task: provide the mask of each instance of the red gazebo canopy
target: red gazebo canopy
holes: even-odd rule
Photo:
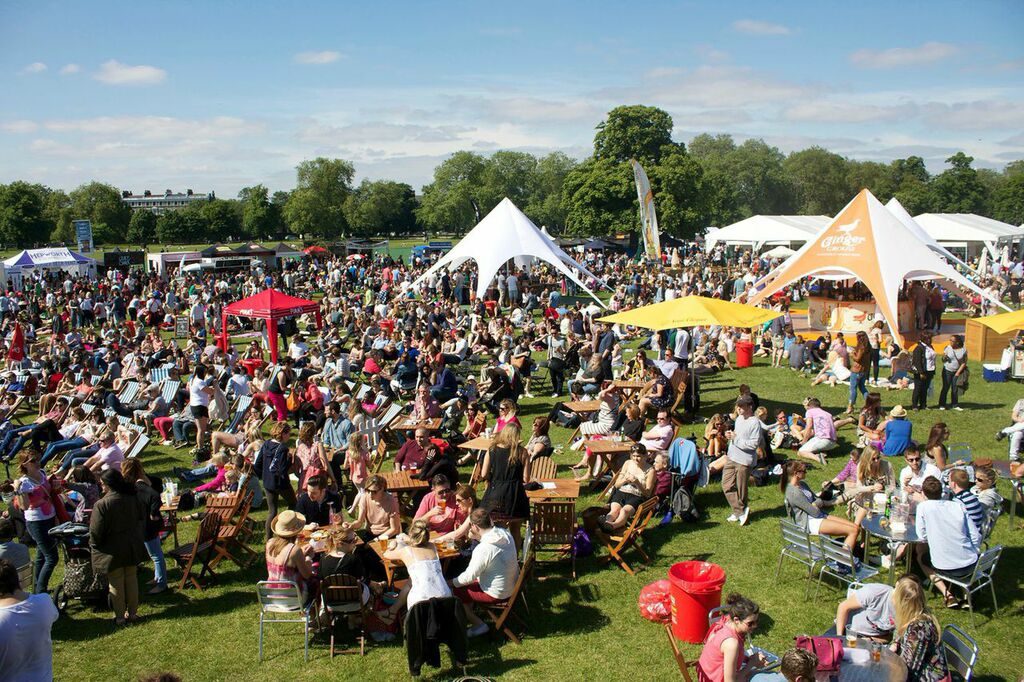
[[[273,289],[267,289],[259,293],[226,306],[222,316],[222,344],[226,351],[228,342],[227,323],[227,315],[243,316],[267,320],[268,337],[270,346],[271,362],[277,363],[278,358],[277,329],[276,323],[279,319],[296,316],[307,313],[315,313],[317,329],[322,328],[322,318],[319,304],[313,301],[294,297]]]

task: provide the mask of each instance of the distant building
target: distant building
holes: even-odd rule
[[[122,199],[133,211],[148,210],[156,214],[160,214],[167,211],[179,210],[195,203],[213,200],[215,196],[213,192],[206,194],[198,194],[189,189],[184,193],[176,193],[168,189],[162,194],[154,194],[148,190],[144,191],[142,195],[137,195],[129,190],[122,191]]]

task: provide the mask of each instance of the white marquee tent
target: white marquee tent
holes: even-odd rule
[[[478,268],[477,297],[482,298],[501,267],[510,260],[526,256],[545,261],[600,302],[579,276],[594,276],[563,251],[506,197],[463,238],[428,270],[415,281],[414,287],[424,280],[429,274],[445,268],[453,270],[469,260],[475,260]]]
[[[971,267],[939,243],[916,222],[905,209],[896,197],[892,197],[885,206],[910,232],[916,236],[933,251],[951,262],[959,265],[973,272]]]
[[[705,247],[708,252],[717,244],[748,245],[758,252],[764,245],[785,245],[802,244],[811,240],[832,221],[830,217],[822,215],[814,216],[795,215],[791,216],[778,216],[756,215],[733,224],[709,232],[705,240]]]
[[[982,245],[988,249],[991,257],[1000,258],[999,246],[1024,239],[1024,230],[1013,225],[974,214],[947,214],[927,213],[919,215],[914,218],[918,225],[936,241],[948,248],[964,248],[970,257],[979,251]]]

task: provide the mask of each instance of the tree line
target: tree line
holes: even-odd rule
[[[503,198],[508,196],[536,223],[556,233],[600,236],[633,230],[638,224],[637,198],[629,158],[640,160],[652,183],[661,231],[687,238],[711,225],[722,226],[756,214],[836,214],[861,188],[869,188],[883,203],[895,195],[912,215],[929,212],[975,213],[1016,225],[1024,223],[1024,160],[1012,161],[1000,172],[972,167],[973,158],[959,151],[946,160],[950,168],[931,175],[921,157],[911,156],[888,163],[852,160],[817,146],[787,154],[757,138],[737,144],[730,135],[698,135],[687,144],[672,140],[672,116],[657,107],[634,105],[614,108],[596,128],[592,154],[579,162],[558,151],[541,157],[518,151],[498,151],[488,156],[460,150],[437,166],[419,198],[409,184],[386,180],[354,182],[354,164],[342,159],[318,158],[298,164],[295,189],[271,193],[264,184],[243,188],[236,199],[211,199],[157,216],[149,211],[130,211],[117,187],[93,180],[69,192],[19,180],[0,187],[0,243],[21,247],[53,242],[74,242],[72,219],[91,219],[96,244],[202,243],[240,239],[275,240],[293,234],[319,239],[464,233]]]

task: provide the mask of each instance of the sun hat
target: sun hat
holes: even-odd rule
[[[901,418],[906,417],[907,413],[905,409],[902,405],[896,405],[890,412],[890,416],[894,418]]]
[[[281,537],[292,537],[298,535],[302,530],[305,525],[306,521],[305,517],[301,514],[290,510],[286,510],[277,515],[272,522],[272,529],[275,534]]]

